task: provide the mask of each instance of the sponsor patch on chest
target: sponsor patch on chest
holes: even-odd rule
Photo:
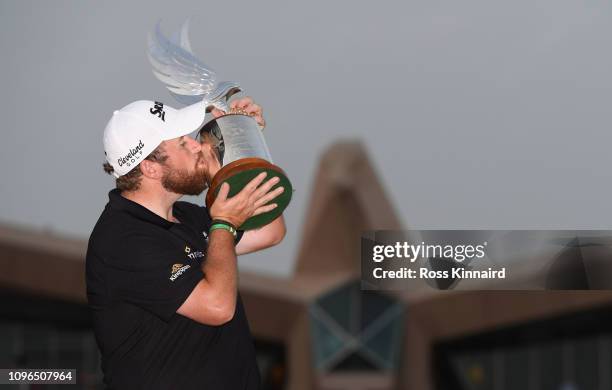
[[[195,251],[193,250],[188,246],[186,246],[184,251],[189,258],[193,260],[204,257],[204,253],[202,251],[196,250]]]
[[[169,279],[170,281],[174,281],[180,276],[188,269],[191,267],[189,264],[186,265],[179,263],[172,265],[171,274]]]

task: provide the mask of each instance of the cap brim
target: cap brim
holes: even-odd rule
[[[163,137],[169,139],[187,135],[199,130],[204,123],[206,114],[206,107],[203,101],[201,101],[185,107],[181,109],[176,110],[176,117],[173,124],[173,130]]]

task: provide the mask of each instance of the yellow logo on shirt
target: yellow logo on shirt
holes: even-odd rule
[[[188,265],[184,265],[179,263],[177,264],[173,264],[171,272],[170,281],[174,281],[188,269],[192,266]]]

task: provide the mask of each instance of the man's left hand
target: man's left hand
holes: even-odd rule
[[[263,117],[263,112],[262,107],[254,103],[252,97],[244,97],[232,101],[230,104],[230,112],[234,111],[243,112],[247,114],[255,119],[259,126],[265,127],[265,121]],[[215,108],[212,111],[213,116],[217,118],[225,114],[225,112]]]

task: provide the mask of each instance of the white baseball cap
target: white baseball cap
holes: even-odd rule
[[[160,145],[164,141],[189,134],[199,129],[204,122],[206,109],[202,101],[180,109],[177,109],[167,106],[160,102],[141,100],[129,104],[119,110],[115,110],[105,129],[103,140],[106,159],[113,168],[113,176],[118,177],[126,174],[135,167]]]

